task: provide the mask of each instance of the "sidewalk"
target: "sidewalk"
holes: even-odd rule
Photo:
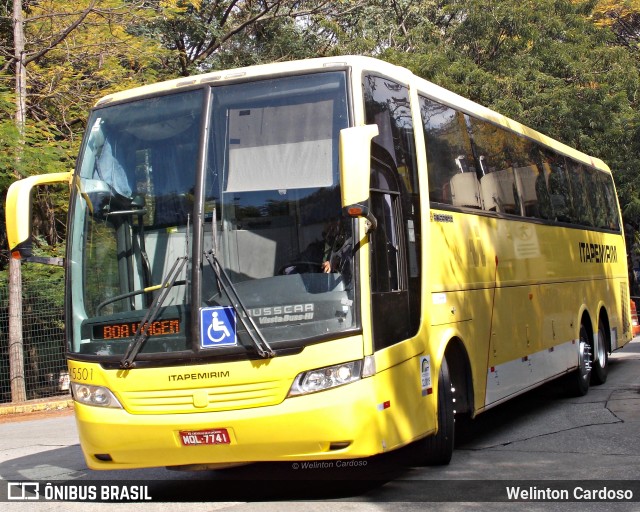
[[[58,411],[74,407],[73,406],[73,401],[69,395],[59,396],[36,400],[31,400],[20,403],[12,403],[0,404],[0,424],[7,416],[19,414],[26,414],[36,412]]]

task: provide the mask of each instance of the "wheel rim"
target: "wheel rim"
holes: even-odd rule
[[[591,348],[588,342],[581,338],[579,348],[579,360],[580,374],[582,379],[586,381],[590,378],[591,368]]]
[[[606,351],[605,342],[604,332],[601,328],[598,333],[599,334],[598,339],[598,346],[597,351],[598,359],[598,363],[601,367],[605,366],[607,355]]]

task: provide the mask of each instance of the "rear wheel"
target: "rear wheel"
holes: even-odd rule
[[[591,379],[592,384],[598,385],[606,382],[608,373],[608,340],[604,325],[601,320],[599,323],[598,332],[597,361],[593,361],[593,365]]]
[[[418,441],[416,447],[420,465],[445,465],[449,463],[452,456],[454,445],[454,401],[452,384],[446,359],[443,359],[440,370],[438,388],[438,433]]]
[[[592,343],[589,337],[587,329],[582,323],[580,328],[579,349],[579,361],[578,367],[570,376],[570,385],[572,394],[576,396],[583,396],[587,394],[591,377],[592,369]]]

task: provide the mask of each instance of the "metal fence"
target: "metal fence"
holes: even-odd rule
[[[65,358],[64,309],[63,298],[64,280],[57,277],[34,280],[24,280],[22,287],[23,306],[22,311],[23,339],[23,355],[24,375],[27,400],[64,395],[68,394],[68,376]],[[9,353],[8,287],[6,283],[0,283],[0,403],[12,402]]]

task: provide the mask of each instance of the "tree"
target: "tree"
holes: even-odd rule
[[[0,80],[0,190],[18,176],[68,169],[72,164],[89,106],[102,94],[166,78],[260,62],[349,53],[374,55],[410,68],[417,74],[490,107],[588,153],[601,157],[613,168],[626,221],[640,227],[640,109],[638,103],[640,83],[640,0],[121,0],[29,0],[9,2],[0,2],[0,76],[13,79],[17,71],[26,70],[27,84],[14,91],[7,80]],[[44,244],[52,245],[65,236],[63,218],[47,215],[56,196],[36,197],[41,219],[37,225]],[[20,33],[14,33],[13,9],[24,14],[24,49],[19,51]],[[14,116],[22,107],[15,103],[25,92],[24,123],[20,130]]]
[[[618,43],[626,48],[640,58],[640,0],[628,0],[624,1],[614,0],[599,0],[593,12],[593,18],[598,25],[610,27],[616,34]]]
[[[626,219],[640,226],[640,130],[638,40],[640,33],[640,0],[580,0],[373,0],[334,21],[332,36],[336,51],[373,54],[409,68],[419,75],[494,109],[583,151],[603,158],[613,170]]]
[[[616,44],[627,50],[636,61],[635,71],[637,71],[640,60],[640,0],[627,0],[623,1],[605,0],[599,0],[593,12],[593,18],[597,25],[608,27],[616,34]],[[625,221],[635,231],[640,230],[640,176],[637,172],[638,156],[640,152],[640,123],[636,120],[628,124],[627,129],[632,135],[633,142],[627,149],[626,156],[631,158],[631,165],[617,173],[619,193]],[[631,92],[637,96],[638,89],[637,85]],[[635,103],[637,111],[638,104],[636,99]]]
[[[318,0],[177,0],[164,1],[156,0],[149,3],[155,6],[158,16],[139,29],[141,33],[159,38],[165,48],[172,52],[171,62],[166,63],[183,76],[215,69],[260,62],[313,56],[323,49],[321,34],[314,31],[318,23],[339,15],[343,10],[352,8],[353,4],[360,5],[366,2]]]
[[[9,351],[10,373],[12,400],[18,402],[26,400],[26,389],[24,375],[24,359],[22,329],[22,285],[20,261],[10,257],[9,264]],[[26,72],[24,58],[25,42],[21,0],[13,0],[13,22],[15,70],[15,124],[19,136],[17,150],[15,154],[15,159],[18,164],[22,158],[20,147],[24,142],[23,138],[26,113]]]
[[[64,63],[70,65],[63,71],[72,71],[72,76],[78,79],[78,69],[72,68],[79,49],[97,48],[95,38],[82,38],[82,31],[93,22],[93,37],[97,32],[95,26],[106,29],[107,40],[121,47],[123,56],[129,49],[123,45],[123,30],[111,30],[110,22],[117,18],[132,14],[137,7],[134,2],[124,8],[121,3],[110,0],[89,0],[82,5],[60,2],[45,1],[24,3],[19,0],[13,0],[11,13],[13,30],[10,38],[7,29],[6,18],[1,26],[3,39],[0,54],[3,60],[2,75],[13,69],[15,89],[12,97],[14,101],[14,129],[10,129],[4,121],[0,127],[0,131],[10,136],[2,148],[5,157],[10,154],[13,179],[17,179],[28,174],[35,164],[45,162],[44,168],[38,168],[39,172],[53,172],[58,165],[69,166],[69,158],[61,158],[60,141],[57,136],[61,129],[68,128],[73,124],[63,115],[57,127],[48,115],[47,99],[54,97],[52,91],[59,92],[59,88],[50,87],[54,80],[37,80],[48,75],[42,70],[50,70],[49,64],[61,55],[66,57]],[[22,316],[22,285],[20,261],[9,257],[9,350],[11,369],[12,397],[14,401],[26,400],[23,363]],[[49,225],[49,243],[58,242],[55,215],[47,200],[39,202],[45,224]],[[41,153],[51,158],[27,158],[26,149],[47,149]],[[31,75],[32,87],[27,89],[27,66],[36,70]],[[7,113],[6,90],[3,95],[0,106]],[[69,147],[72,137],[64,140],[63,146]],[[73,104],[68,96],[63,105]],[[23,8],[30,16],[25,19]],[[8,14],[8,7],[4,6],[4,14]],[[67,130],[67,135],[73,135],[72,130]],[[58,73],[54,78],[67,75]],[[98,75],[98,80],[105,78]]]
[[[23,2],[24,20],[18,25],[23,27],[23,50],[15,50],[18,39],[2,29],[6,24],[0,24],[0,76],[22,69],[21,80],[29,79],[14,93],[0,87],[0,133],[7,136],[0,139],[0,162],[2,169],[11,169],[11,173],[0,171],[0,185],[4,191],[8,181],[29,175],[69,170],[73,165],[88,110],[97,98],[107,93],[163,78],[162,50],[157,43],[132,35],[132,27],[155,12],[145,8],[144,1],[100,0],[83,0],[79,2],[46,0],[35,2]],[[64,239],[65,202],[43,190],[37,194],[34,202],[36,234],[42,234],[48,245],[54,245]],[[8,121],[10,101],[15,101],[18,110],[24,113],[20,137]],[[21,153],[23,158],[14,159],[16,147]],[[24,143],[17,143],[21,136]]]

